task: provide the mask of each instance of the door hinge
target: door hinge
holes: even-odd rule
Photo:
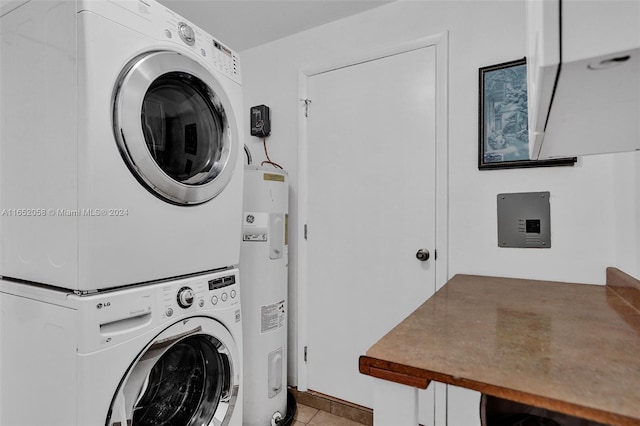
[[[304,235],[304,239],[307,240],[308,238],[308,229],[307,224],[304,224],[304,229],[303,233]]]
[[[310,105],[312,101],[311,100],[307,98],[308,99],[299,99],[304,102],[304,113],[305,117],[308,117],[309,115],[309,105]]]
[[[307,356],[308,350],[307,346],[304,346],[304,362],[307,362]]]

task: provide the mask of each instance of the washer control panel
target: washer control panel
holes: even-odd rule
[[[186,309],[190,307],[193,303],[194,299],[194,291],[190,288],[185,286],[178,291],[177,298],[178,305],[182,308]]]
[[[210,274],[167,283],[162,292],[163,298],[164,316],[167,318],[189,312],[207,309],[222,309],[239,304],[238,272],[234,270]]]
[[[215,306],[219,304],[223,304],[230,300],[235,300],[237,297],[236,280],[235,276],[226,276],[207,281],[209,289],[212,293],[210,301]]]

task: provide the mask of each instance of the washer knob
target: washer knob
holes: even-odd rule
[[[177,294],[177,301],[179,306],[184,309],[188,308],[193,305],[194,297],[194,293],[192,289],[188,287],[182,287]]]
[[[186,23],[180,22],[178,25],[178,32],[180,36],[180,37],[187,45],[192,46],[194,45],[195,41],[195,34],[192,28],[188,25]]]

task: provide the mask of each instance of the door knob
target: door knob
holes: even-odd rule
[[[419,249],[416,254],[416,258],[421,261],[426,261],[430,258],[430,254],[428,250],[426,249]]]

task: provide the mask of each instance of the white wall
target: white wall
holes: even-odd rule
[[[640,152],[634,153],[623,153],[614,155],[614,184],[612,191],[614,195],[615,217],[615,231],[616,263],[612,265],[635,277],[640,279]]]
[[[632,168],[635,174],[635,185],[628,194],[622,195],[633,199],[635,196],[635,214],[630,219],[632,224],[635,224],[635,241],[630,241],[631,250],[635,249],[634,253],[636,257],[631,259],[631,265],[629,266],[628,273],[632,274],[635,278],[640,279],[640,152],[635,152],[635,167]],[[635,271],[631,270],[635,259]],[[619,266],[625,270],[625,264]]]
[[[477,170],[478,68],[519,58],[525,56],[525,9],[523,1],[400,1],[256,48],[241,52],[246,109],[253,105],[265,104],[271,107],[272,135],[268,140],[269,155],[289,172],[291,177],[290,240],[290,314],[294,317],[291,331],[295,337],[296,314],[293,310],[296,298],[298,216],[296,204],[298,199],[297,120],[302,103],[298,98],[298,70],[323,64],[380,46],[388,46],[449,30],[449,225],[449,275],[467,273],[533,278],[603,284],[606,266],[615,264],[614,198],[617,194],[612,193],[614,159],[609,154],[580,159],[575,167],[482,171]],[[525,191],[551,191],[552,249],[505,249],[497,247],[496,193]],[[250,136],[247,128],[246,141],[257,164],[263,159],[261,140]],[[295,384],[296,373],[294,369],[289,376]]]

